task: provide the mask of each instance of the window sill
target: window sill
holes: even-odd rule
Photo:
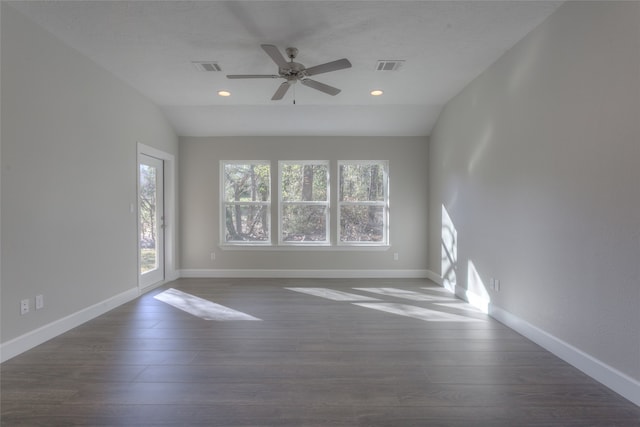
[[[250,250],[263,251],[326,251],[330,252],[349,251],[388,251],[392,246],[387,244],[385,245],[262,245],[240,244],[234,244],[232,245],[224,244],[219,246],[220,249],[226,251],[246,251]]]

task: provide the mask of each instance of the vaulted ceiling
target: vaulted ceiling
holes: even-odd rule
[[[185,136],[256,135],[382,135],[413,136],[429,135],[442,107],[465,86],[554,11],[561,2],[539,1],[221,1],[50,1],[9,2],[37,23],[148,97],[162,109],[178,134]],[[354,65],[347,69],[319,75],[314,79],[341,89],[341,94],[330,96],[297,83],[280,102],[270,100],[281,79],[229,80],[225,74],[275,74],[278,68],[261,48],[260,44],[275,44],[282,50],[292,45],[300,50],[296,61],[308,67],[346,57]],[[377,60],[403,60],[402,66],[396,71],[376,71]],[[193,65],[193,61],[214,61],[221,67],[220,72],[201,72]],[[374,89],[384,90],[383,96],[374,97],[369,94]],[[230,90],[231,97],[219,97],[217,91]]]

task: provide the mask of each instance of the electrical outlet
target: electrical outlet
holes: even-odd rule
[[[397,252],[396,251],[393,255],[393,257],[394,261],[398,261],[399,259],[399,253]]]
[[[38,294],[40,295],[36,295],[35,302],[35,309],[38,310],[43,309],[44,307],[44,298],[42,294]]]
[[[498,292],[500,292],[501,288],[500,284],[500,280],[496,279],[494,283],[495,289]]]
[[[215,261],[216,258],[215,253],[216,252],[212,252],[211,251],[210,256],[211,261]]]
[[[29,304],[29,299],[25,299],[21,300],[20,308],[21,312],[21,315],[24,315],[28,313],[30,309]]]

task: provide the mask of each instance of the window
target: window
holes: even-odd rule
[[[332,163],[320,160],[279,161],[277,166],[277,206],[271,206],[271,162],[266,160],[244,161],[232,161],[222,160],[220,164],[221,197],[220,220],[221,244],[231,246],[248,246],[279,247],[323,246],[330,250],[331,245],[346,247],[380,247],[389,245],[389,194],[388,161],[380,160],[358,161],[337,161],[338,180],[334,180],[333,189],[337,194],[337,206],[331,204],[331,185],[330,174]],[[271,212],[278,217],[273,230],[271,224]],[[335,225],[335,234],[330,232]]]
[[[308,245],[329,244],[329,164],[325,161],[280,161],[279,169],[279,244]]]
[[[338,245],[388,245],[388,163],[384,161],[338,161],[339,177],[338,200]]]
[[[271,208],[270,195],[270,163],[266,161],[222,161],[221,166],[221,177],[223,201],[222,206],[222,216],[224,220],[222,236],[224,236],[224,243],[231,244],[237,243],[246,244],[270,244],[270,212]]]

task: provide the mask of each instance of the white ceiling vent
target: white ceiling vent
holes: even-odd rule
[[[192,63],[199,71],[206,72],[219,72],[221,71],[221,67],[219,66],[217,62],[209,61],[192,61]]]
[[[376,71],[396,71],[400,68],[401,68],[405,61],[406,60],[379,60],[376,65]]]

